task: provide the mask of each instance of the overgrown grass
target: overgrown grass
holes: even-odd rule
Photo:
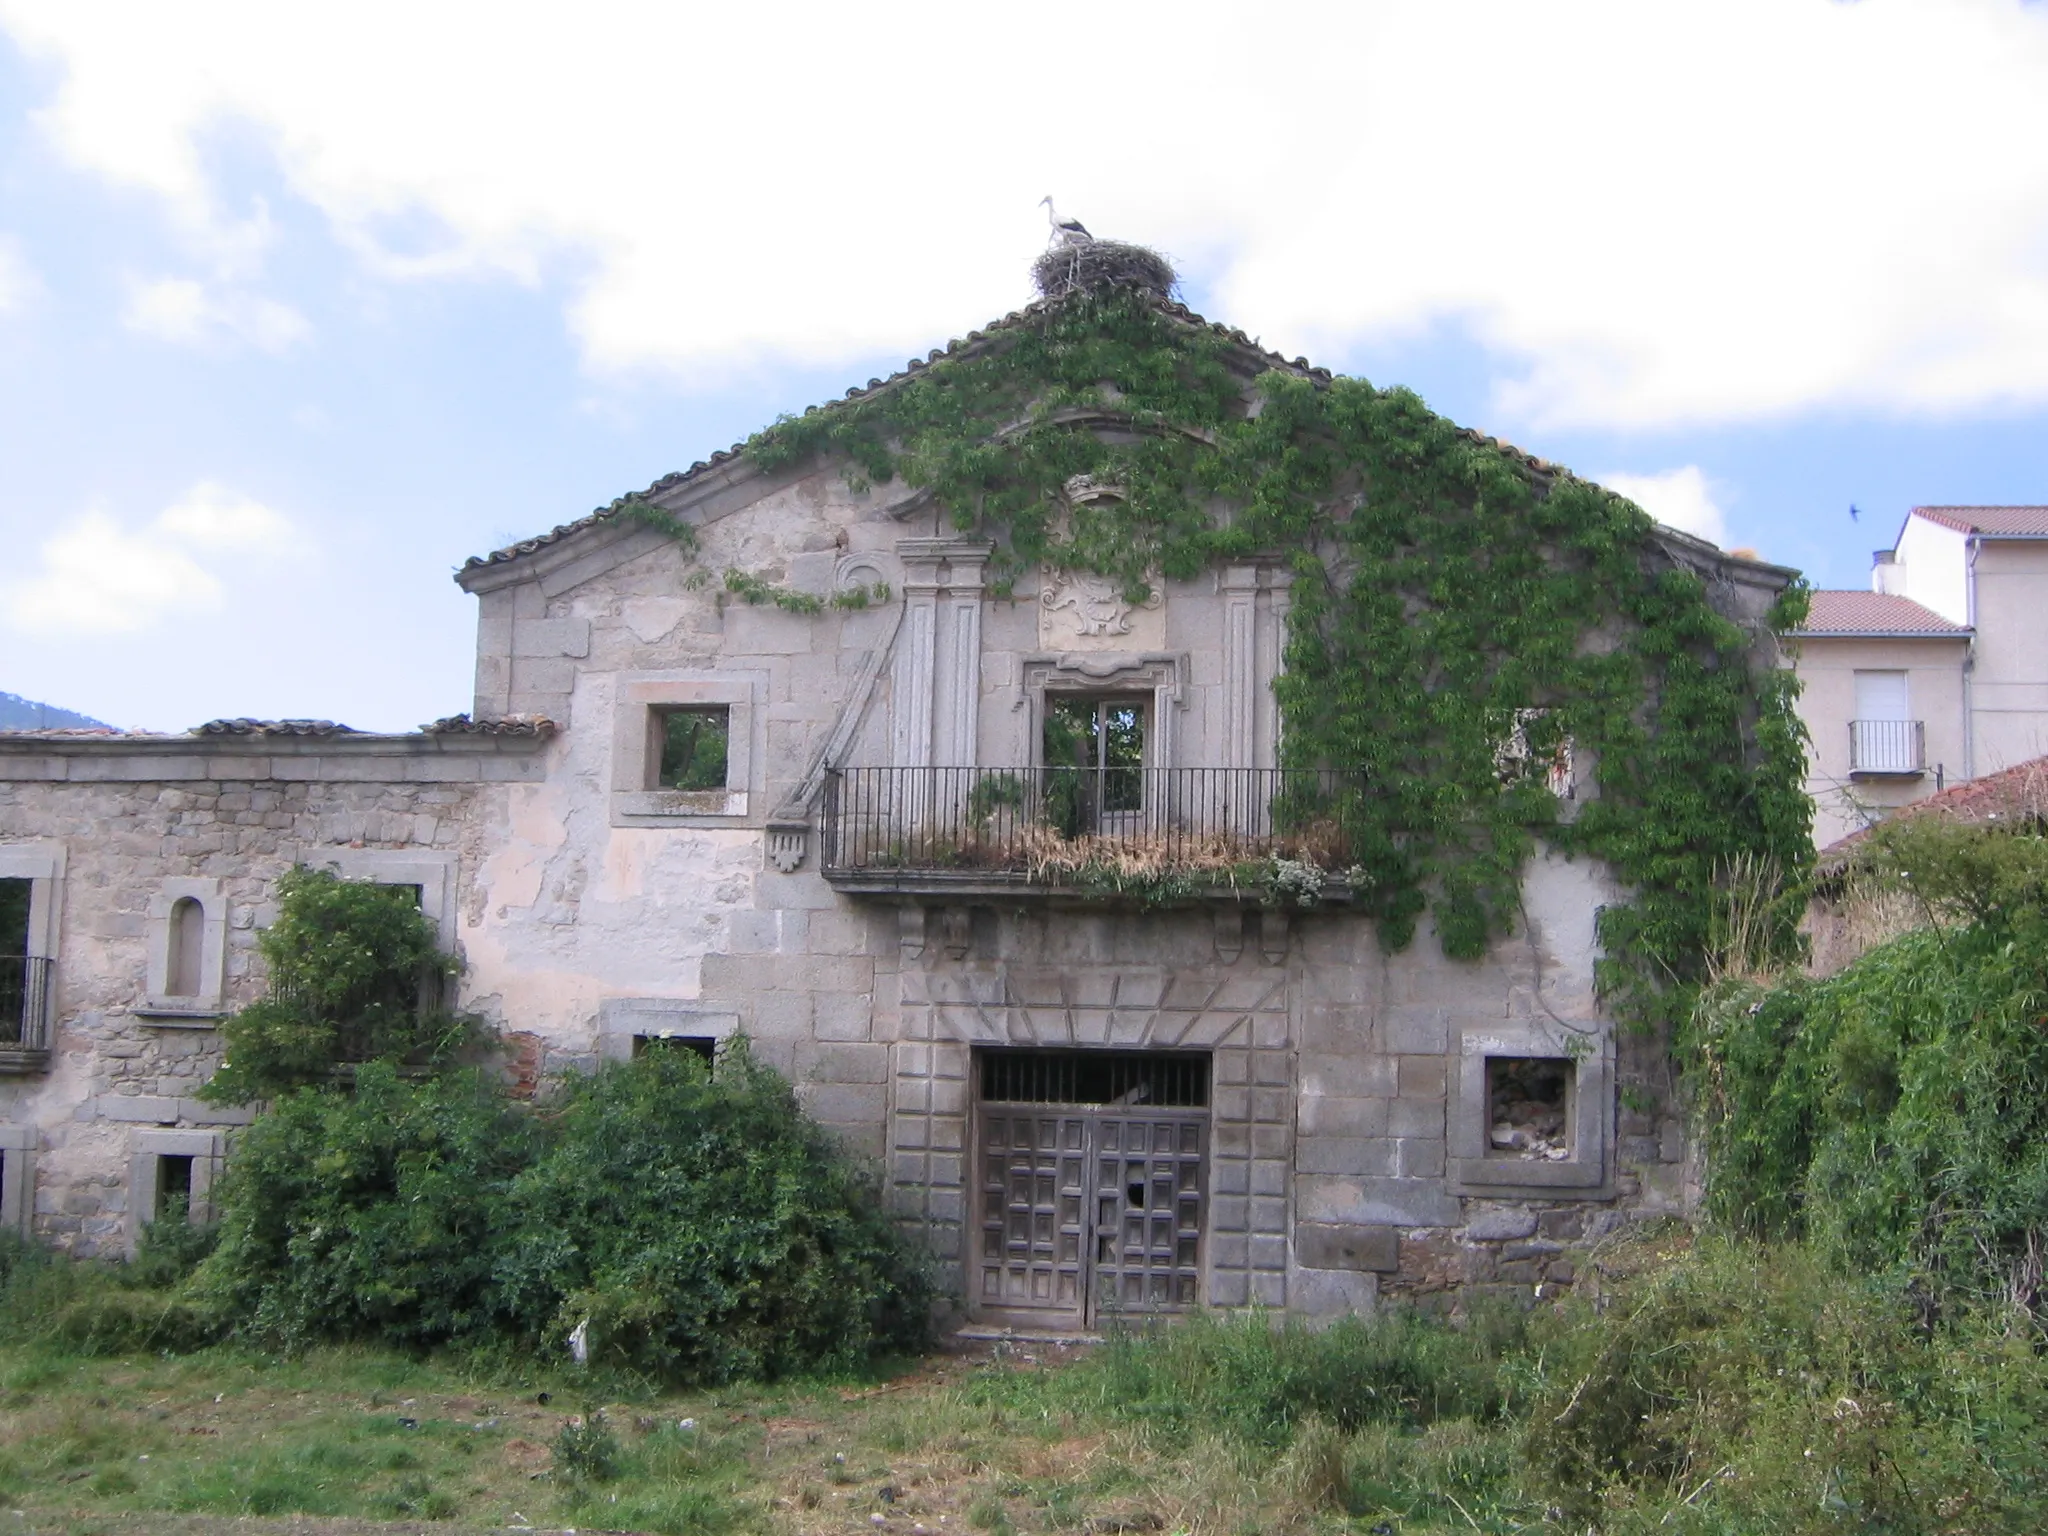
[[[1560,1308],[1477,1313],[1447,1324],[1397,1312],[1314,1331],[1262,1317],[1214,1318],[1123,1334],[1090,1351],[1012,1344],[981,1358],[938,1358],[847,1376],[669,1394],[640,1379],[475,1355],[413,1358],[367,1347],[321,1348],[283,1359],[224,1344],[179,1357],[154,1348],[95,1354],[55,1329],[0,1344],[0,1500],[34,1514],[302,1515],[699,1532],[887,1529],[1225,1533],[1280,1530],[1730,1536],[1758,1532],[2034,1532],[2048,1497],[2048,1379],[2039,1338],[2016,1312],[1982,1311],[1926,1325],[1907,1297],[1879,1282],[1846,1281],[1799,1247],[1698,1240],[1676,1227],[1588,1254],[1582,1296]],[[130,1277],[76,1265],[65,1307],[90,1294],[143,1296]]]

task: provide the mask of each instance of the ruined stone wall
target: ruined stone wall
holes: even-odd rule
[[[31,1224],[38,1234],[82,1255],[122,1251],[133,1239],[141,1192],[132,1187],[149,1151],[201,1150],[216,1160],[221,1141],[201,1134],[247,1122],[249,1111],[206,1105],[195,1094],[219,1061],[218,1018],[262,994],[263,976],[255,936],[273,917],[275,881],[296,862],[332,863],[346,874],[421,883],[430,914],[451,917],[476,799],[504,793],[495,780],[542,772],[537,742],[506,754],[489,745],[450,753],[422,741],[391,756],[378,741],[298,746],[170,739],[38,742],[16,736],[0,742],[0,849],[29,845],[61,851],[61,875],[55,880],[54,1017],[47,1070],[0,1078],[0,1124],[28,1134],[36,1163]],[[161,998],[165,893],[201,891],[221,931],[216,970],[200,997]]]

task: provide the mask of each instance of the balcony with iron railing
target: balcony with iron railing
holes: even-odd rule
[[[1924,722],[1916,720],[1875,719],[1850,721],[1850,771],[1852,775],[1871,777],[1913,777],[1925,774]]]
[[[0,955],[0,1075],[18,1075],[46,1071],[49,1060],[49,1036],[54,962],[43,956]]]
[[[1063,897],[1091,901],[1137,901],[1150,905],[1211,900],[1274,901],[1298,905],[1350,901],[1352,857],[1338,812],[1341,795],[1359,782],[1358,774],[1274,769],[1016,768],[882,768],[841,769],[827,778],[822,819],[822,873],[836,888],[854,893]]]

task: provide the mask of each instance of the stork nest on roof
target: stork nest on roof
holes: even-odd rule
[[[1033,264],[1033,278],[1041,296],[1054,300],[1080,290],[1099,290],[1117,286],[1142,288],[1163,297],[1171,297],[1178,276],[1165,256],[1142,246],[1099,240],[1084,240],[1052,247]]]

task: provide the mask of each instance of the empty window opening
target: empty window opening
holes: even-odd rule
[[[175,902],[170,912],[168,961],[166,975],[166,994],[177,997],[196,997],[200,991],[204,926],[204,908],[196,898],[184,897]]]
[[[28,949],[32,881],[25,878],[0,878],[0,958],[26,956]]]
[[[1047,779],[1046,796],[1050,819],[1070,834],[1093,829],[1102,817],[1144,810],[1148,702],[1142,698],[1063,695],[1047,697],[1041,746]]]
[[[30,986],[28,946],[32,881],[25,878],[0,878],[0,1044],[22,1041],[27,1025]]]
[[[1205,1108],[1209,1105],[1210,1061],[1205,1053],[1192,1053],[994,1049],[980,1053],[980,1089],[984,1102]]]
[[[657,789],[683,791],[715,791],[727,788],[730,720],[727,706],[664,709],[657,712],[660,746]]]
[[[190,1220],[191,1214],[194,1156],[189,1154],[159,1154],[157,1158],[157,1182],[155,1212],[155,1220]]]
[[[1574,1063],[1565,1058],[1491,1057],[1486,1062],[1490,1122],[1488,1156],[1562,1162],[1571,1156],[1572,1091],[1576,1075]]]
[[[699,1057],[708,1065],[715,1061],[717,1041],[714,1037],[704,1036],[634,1035],[632,1046],[633,1057],[668,1052],[680,1052],[694,1054]]]

